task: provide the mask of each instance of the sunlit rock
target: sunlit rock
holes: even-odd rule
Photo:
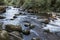
[[[40,40],[40,38],[34,37],[30,40]]]
[[[26,29],[21,32],[25,35],[29,35],[30,34],[30,30],[28,30]]]
[[[1,30],[0,33],[0,40],[9,40],[9,36],[7,31],[3,30]]]
[[[30,23],[24,23],[25,28],[26,27],[30,26]]]
[[[35,28],[35,25],[34,24],[30,24],[29,28],[31,29]]]
[[[10,25],[12,24],[8,25],[10,24],[6,25],[5,29],[8,31],[20,31],[21,32],[22,31],[22,27],[20,26]]]
[[[1,16],[0,15],[0,19],[3,19],[7,17]]]
[[[30,26],[30,22],[26,21],[22,21],[24,22],[24,26],[26,27]]]

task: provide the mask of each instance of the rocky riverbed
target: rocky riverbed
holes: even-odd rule
[[[60,21],[58,21],[59,19],[56,20],[51,22],[50,20],[49,24],[45,24],[44,21],[45,23],[46,18],[40,17],[42,16],[31,15],[31,13],[29,13],[20,9],[21,8],[15,8],[11,6],[8,6],[10,7],[6,8],[6,12],[5,13],[1,13],[0,16],[1,16],[0,19],[0,27],[1,31],[0,34],[1,40],[56,40],[60,40],[60,29],[59,31],[60,27],[58,24],[57,26],[57,22],[59,24]],[[54,24],[52,23],[56,22],[56,24]],[[57,31],[56,32],[56,30],[57,30]],[[5,36],[6,35],[8,36]],[[2,37],[1,38],[1,36],[2,36]],[[8,39],[8,38],[9,38],[10,39]]]

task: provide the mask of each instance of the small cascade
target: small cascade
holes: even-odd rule
[[[48,24],[44,27],[41,29],[48,30],[51,32],[60,32],[60,19],[56,17],[57,20],[52,21],[51,19],[49,23],[50,24]],[[55,16],[55,15],[54,14],[54,16]]]

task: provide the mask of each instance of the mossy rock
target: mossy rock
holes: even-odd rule
[[[0,7],[0,14],[1,14],[5,12],[6,12],[6,8],[4,7]]]
[[[22,33],[25,35],[29,35],[30,34],[30,30],[25,30],[27,29],[23,30],[22,29]]]
[[[43,22],[41,23],[48,24],[49,24],[50,20],[47,19]]]
[[[30,24],[29,28],[31,29],[35,28],[35,25],[31,24]]]
[[[22,28],[23,27],[14,25],[8,24],[4,26],[7,26],[4,28],[8,31],[20,31],[21,33],[22,29]]]
[[[44,30],[44,32],[52,34],[52,32],[50,32],[49,28],[48,30]]]
[[[0,40],[9,40],[9,36],[7,31],[3,30],[1,30],[0,33]]]

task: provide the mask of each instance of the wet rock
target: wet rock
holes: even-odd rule
[[[3,30],[0,30],[0,40],[9,40],[9,36],[7,31]]]
[[[26,27],[30,26],[30,23],[25,23],[24,26]]]
[[[4,19],[5,17],[4,16],[0,16],[0,19]]]
[[[26,21],[22,21],[24,22],[24,26],[26,27],[30,26],[30,22]]]
[[[50,20],[47,19],[43,22],[41,23],[48,24],[49,24]]]
[[[28,28],[32,29],[36,26],[30,23],[31,22],[27,22],[25,23],[24,24],[25,27],[30,27]]]
[[[9,20],[15,20],[13,19],[15,18],[11,19]]]
[[[25,35],[29,35],[30,34],[30,30],[28,30],[26,29],[21,32]]]
[[[47,30],[45,30],[43,31],[49,33],[51,31]]]
[[[21,26],[17,26],[9,24],[7,25],[6,25],[5,29],[8,31],[20,31],[21,32],[22,31],[22,27]]]
[[[35,25],[32,24],[28,27],[31,29],[35,28]]]
[[[13,18],[17,18],[17,16],[13,16]]]
[[[19,16],[21,14],[15,14],[15,16]]]
[[[0,30],[2,30],[3,23],[4,22],[0,23]]]
[[[49,31],[51,30],[44,30],[44,32],[52,34],[53,33]]]
[[[4,7],[0,7],[0,14],[1,14],[5,12],[6,12],[6,8]]]
[[[40,38],[35,37],[30,40],[40,40]]]
[[[18,13],[21,15],[23,13]]]

